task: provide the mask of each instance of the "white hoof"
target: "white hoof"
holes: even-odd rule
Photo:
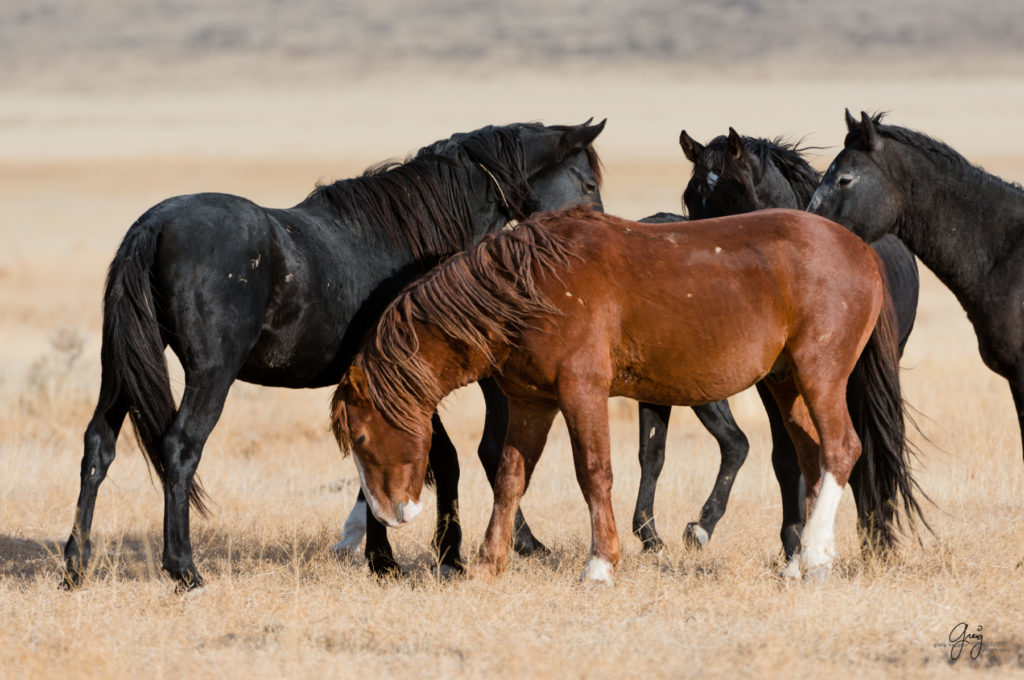
[[[800,558],[799,554],[795,554],[787,563],[781,574],[782,579],[791,580],[791,581],[800,580],[802,576],[800,568]]]
[[[596,556],[592,556],[587,562],[581,575],[581,582],[598,584],[610,586],[614,585],[613,568],[611,564],[603,558]]]
[[[807,570],[804,575],[804,581],[810,583],[820,583],[828,581],[830,577],[832,568],[831,562]]]
[[[687,523],[684,533],[684,539],[689,546],[702,549],[707,545],[710,537],[705,529],[695,522]]]

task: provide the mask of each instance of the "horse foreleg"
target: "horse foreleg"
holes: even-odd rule
[[[492,379],[486,378],[478,382],[485,400],[486,410],[484,429],[478,449],[478,454],[490,484],[493,488],[495,476],[503,449],[508,423],[508,399]],[[521,508],[516,509],[513,537],[513,546],[517,553],[524,555],[537,553],[546,554],[549,550],[533,534],[524,517]]]
[[[791,559],[798,549],[803,528],[805,501],[804,479],[801,472],[796,449],[787,430],[777,404],[763,380],[757,384],[757,390],[764,406],[769,422],[772,441],[772,463],[774,472],[779,484],[782,504],[782,521],[780,536],[786,560]]]
[[[689,523],[686,528],[687,543],[692,546],[702,548],[707,544],[718,522],[726,510],[729,496],[738,471],[746,459],[749,449],[749,442],[734,420],[727,401],[723,400],[693,408],[694,412],[705,427],[715,438],[719,444],[721,459],[719,471],[712,491],[702,509],[699,521]]]
[[[653,507],[657,483],[663,467],[668,424],[671,413],[671,406],[660,405],[641,402],[639,406],[639,439],[638,456],[641,468],[641,475],[632,524],[633,533],[642,541],[643,551],[660,552],[664,547],[664,543],[656,531]]]
[[[98,407],[86,430],[84,437],[84,452],[81,464],[80,483],[80,493],[77,501],[75,522],[64,550],[66,569],[62,582],[63,587],[70,588],[81,586],[84,580],[91,552],[90,532],[98,489],[115,457],[116,440],[126,414],[126,407],[119,400],[106,410]]]
[[[590,385],[580,388],[566,386],[562,391],[561,409],[564,415],[572,446],[576,477],[590,511],[592,531],[591,555],[584,568],[581,580],[611,585],[621,557],[621,551],[616,529],[611,501],[612,473],[610,458],[610,441],[607,402],[607,391],[594,390]]]
[[[458,512],[458,485],[460,474],[457,452],[446,431],[436,411],[432,419],[432,439],[429,457],[429,463],[433,473],[437,500],[437,519],[433,546],[436,552],[439,573],[444,576],[463,571],[461,552],[462,533]]]
[[[508,409],[510,424],[493,484],[494,500],[491,516],[477,562],[471,568],[471,575],[477,578],[489,578],[503,570],[507,565],[516,509],[529,483],[534,468],[541,454],[557,408],[551,403],[510,400]]]

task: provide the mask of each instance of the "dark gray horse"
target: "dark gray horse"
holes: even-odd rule
[[[512,125],[459,134],[425,148],[409,161],[375,168],[363,176],[316,188],[306,199],[291,209],[266,209],[238,196],[209,193],[170,198],[149,209],[128,231],[110,267],[105,289],[100,397],[86,434],[76,518],[65,552],[68,587],[82,583],[90,553],[89,535],[97,491],[115,455],[115,442],[126,415],[130,415],[141,446],[162,483],[165,501],[163,567],[185,589],[202,585],[190,544],[189,505],[203,511],[203,493],[194,477],[206,439],[219,419],[229,388],[236,379],[268,386],[297,388],[335,385],[364,337],[388,302],[411,280],[448,255],[471,246],[484,235],[533,212],[581,203],[599,203],[599,164],[592,145],[604,124],[575,126]],[[436,541],[442,563],[459,569],[460,534],[457,515],[458,462],[450,441],[435,417],[435,446],[431,458],[437,483],[439,517]],[[492,476],[504,437],[507,402],[494,386],[485,390],[488,400],[488,441],[481,444],[481,457]],[[163,351],[169,344],[184,366],[186,386],[179,406],[173,402]],[[366,543],[372,569],[386,571],[396,567],[382,527]]]
[[[844,148],[832,162],[808,209],[839,222],[870,242],[889,233],[908,246],[956,296],[974,327],[983,363],[1008,380],[1023,433],[1024,429],[1024,227],[1024,189],[975,167],[949,146],[916,131],[882,123],[882,115],[862,114],[859,122],[846,111],[847,134]]]

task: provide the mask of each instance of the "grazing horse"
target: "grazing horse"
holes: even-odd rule
[[[130,227],[109,269],[104,296],[101,387],[96,411],[87,429],[75,523],[65,550],[65,586],[81,584],[90,554],[89,535],[98,487],[115,455],[115,442],[126,415],[131,417],[139,444],[162,483],[165,501],[162,567],[186,589],[204,583],[193,561],[189,525],[189,503],[202,513],[204,496],[195,475],[205,441],[218,420],[231,384],[237,379],[268,386],[299,388],[335,385],[379,314],[404,285],[446,256],[473,245],[486,234],[539,210],[581,203],[599,203],[599,162],[591,144],[605,124],[575,126],[511,125],[458,134],[427,147],[405,162],[378,166],[362,176],[317,187],[306,199],[291,209],[266,209],[238,196],[208,193],[169,198],[148,210]],[[437,545],[443,563],[458,569],[461,534],[457,519],[458,462],[450,441],[435,417],[434,457],[439,509]],[[374,571],[395,568],[384,530],[368,536],[366,552]],[[169,345],[183,364],[186,386],[178,408],[172,398],[164,350]],[[506,411],[505,399],[494,386],[487,390],[491,439],[500,440]],[[492,476],[501,449],[499,441],[481,445],[481,455]]]
[[[509,426],[494,488],[494,506],[475,572],[488,577],[506,566],[514,517],[557,411],[563,412],[570,436],[577,477],[590,511],[593,549],[583,578],[610,583],[621,556],[610,499],[611,471],[607,399],[615,395],[664,404],[695,405],[719,401],[764,379],[783,413],[808,485],[809,517],[799,551],[787,564],[786,575],[827,575],[834,552],[833,526],[839,498],[862,448],[846,406],[846,383],[858,364],[873,425],[861,435],[873,458],[867,467],[878,518],[901,497],[909,520],[919,511],[907,462],[894,318],[877,254],[840,225],[800,211],[779,210],[687,223],[641,224],[579,208],[533,217],[513,231],[488,236],[476,247],[449,260],[411,285],[390,305],[341,380],[332,405],[332,425],[342,450],[353,452],[364,493],[375,516],[392,527],[416,517],[428,459],[431,414],[446,393],[484,376],[493,376],[509,399]]]
[[[975,330],[982,360],[992,370],[1008,380],[1022,431],[1024,435],[1024,230],[1024,187],[1009,183],[973,165],[952,148],[921,133],[882,122],[882,114],[871,116],[863,112],[858,122],[847,109],[845,146],[829,167],[808,209],[835,220],[869,241],[891,233],[908,246],[957,297]]]
[[[686,158],[693,163],[692,176],[682,195],[690,219],[702,219],[743,213],[766,208],[805,208],[816,188],[820,177],[803,156],[804,148],[778,138],[771,140],[740,135],[730,126],[728,135],[718,136],[704,146],[682,131],[678,140]],[[749,449],[747,439],[737,425],[726,401],[695,407],[694,412],[719,443],[722,462],[712,492],[702,508],[699,521],[687,524],[684,536],[690,545],[704,547],[727,506],[731,487]],[[670,406],[641,403],[639,408],[641,481],[633,520],[633,531],[641,540],[645,550],[661,550],[663,542],[656,532],[653,507],[656,485],[663,465]],[[773,441],[772,462],[782,496],[783,519],[780,534],[787,559],[796,551],[803,520],[801,477],[794,447],[784,427],[781,414],[766,387],[759,382],[757,389],[768,416]],[[914,257],[895,237],[887,236],[871,244],[883,262],[896,313],[901,355],[914,323],[920,282]],[[680,221],[682,216],[662,213],[640,221]],[[859,489],[860,479],[855,473],[850,484]],[[862,395],[850,394],[850,400],[859,400]],[[862,525],[871,519],[860,515]]]

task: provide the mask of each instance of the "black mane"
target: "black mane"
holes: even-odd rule
[[[432,258],[471,246],[474,225],[469,206],[470,173],[482,170],[495,185],[501,206],[506,210],[508,219],[520,219],[533,211],[535,198],[525,173],[523,150],[519,134],[520,124],[500,127],[491,126],[469,133],[461,133],[423,148],[404,162],[388,161],[368,168],[362,176],[316,187],[306,200],[322,200],[346,216],[358,218],[354,220],[387,236],[397,245],[405,244],[416,258]]]
[[[911,147],[942,158],[955,168],[982,176],[988,181],[1000,184],[1024,193],[1024,188],[1020,183],[1006,181],[999,177],[970,162],[961,154],[943,142],[914,130],[898,126],[882,124],[886,112],[877,112],[870,117],[879,135]],[[844,147],[860,140],[862,127],[858,126],[847,134],[844,141]]]

